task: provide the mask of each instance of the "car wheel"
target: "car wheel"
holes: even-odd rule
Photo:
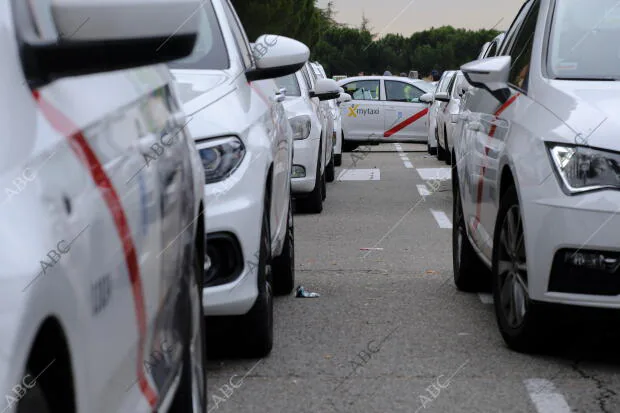
[[[445,159],[444,157],[445,164],[450,165],[452,164],[452,158],[451,153],[448,146],[447,138],[447,134],[448,133],[444,132],[444,136],[445,154]]]
[[[325,200],[327,196],[326,177],[324,172],[321,176],[321,185],[322,187],[321,191],[322,197],[322,201],[326,201]]]
[[[445,159],[446,153],[444,149],[441,146],[439,142],[440,142],[437,131],[436,129],[435,133],[437,144],[437,159],[440,160],[440,161]]]
[[[201,266],[196,252],[191,269],[192,273],[189,278],[188,295],[188,318],[190,322],[186,332],[185,347],[183,353],[183,363],[181,375],[181,382],[178,388],[170,410],[173,413],[205,413],[207,409],[206,378],[205,364],[206,360],[206,347],[204,321],[205,321],[202,298],[202,275],[204,270]]]
[[[274,276],[274,295],[289,295],[294,289],[295,277],[295,260],[294,237],[294,218],[292,205],[292,201],[290,199],[289,203],[286,234],[283,249],[280,256],[274,258],[272,267]]]
[[[250,357],[265,357],[271,352],[273,345],[273,284],[271,262],[271,237],[269,217],[270,213],[270,200],[269,195],[265,195],[264,207],[262,220],[260,244],[257,270],[258,296],[255,303],[249,312],[243,317],[241,331],[245,332],[245,346],[247,346],[246,355]]]
[[[330,162],[328,163],[326,167],[325,172],[326,181],[329,182],[333,182],[335,179],[335,161],[333,152],[333,148]]]
[[[337,166],[341,166],[342,164],[342,155],[340,154],[335,154],[334,157],[334,165]]]
[[[540,310],[529,298],[527,269],[523,225],[519,203],[515,187],[511,186],[501,200],[495,231],[493,253],[493,263],[492,276],[495,313],[499,329],[506,344],[513,350],[527,352],[534,350],[540,343],[541,319]]]
[[[460,291],[471,292],[479,291],[482,285],[482,280],[488,276],[488,271],[478,256],[471,243],[467,235],[458,179],[458,174],[455,167],[452,173],[453,189],[453,225],[452,234],[453,270],[454,282],[456,286]]]
[[[359,147],[359,144],[353,143],[355,142],[345,141],[343,139],[343,151],[346,152],[351,152]]]
[[[314,213],[321,213],[323,209],[323,203],[324,197],[322,193],[323,192],[324,184],[323,180],[324,176],[321,173],[320,168],[321,150],[319,150],[319,158],[317,162],[317,166],[315,180],[315,186],[312,192],[307,196],[303,198],[299,198],[296,202],[297,209],[303,212]]]
[[[28,390],[19,401],[16,412],[19,413],[31,413],[35,412],[40,413],[50,413],[51,411],[47,400],[41,386],[34,386]],[[36,374],[27,373],[32,377],[36,377]]]
[[[427,142],[427,152],[431,155],[436,155],[437,151],[437,148],[435,148],[431,147],[430,142]]]

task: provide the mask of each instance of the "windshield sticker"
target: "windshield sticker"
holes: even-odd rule
[[[563,62],[559,64],[558,65],[556,69],[558,71],[572,71],[577,70],[578,66],[578,63],[574,62]]]

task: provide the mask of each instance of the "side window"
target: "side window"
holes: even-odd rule
[[[442,81],[439,86],[439,91],[441,92],[445,92],[448,90],[453,74],[449,74],[445,76],[445,77]]]
[[[304,66],[303,68],[302,66],[301,72],[305,82],[308,90],[313,90],[314,88],[314,84],[311,79],[306,66]]]
[[[509,54],[512,58],[512,62],[509,79],[509,83],[523,90],[527,90],[527,85],[531,59],[534,38],[540,6],[539,1],[535,1],[529,13],[525,19],[518,34],[515,38],[514,42]]]
[[[246,69],[253,66],[253,59],[248,40],[235,12],[230,4],[228,0],[223,2],[224,10],[236,43],[243,60],[244,65]]]
[[[522,5],[516,18],[514,19],[506,33],[504,40],[500,49],[497,55],[507,55],[513,44],[516,36],[520,29],[530,9],[533,2],[534,1],[530,0]]]
[[[352,99],[357,100],[379,100],[380,80],[365,80],[363,81],[357,81],[345,84],[343,88],[345,92],[352,96]]]
[[[395,81],[385,80],[386,95],[388,101],[402,102],[419,103],[419,97],[424,94],[421,90],[414,86],[407,83]]]
[[[447,94],[451,96],[453,92],[455,83],[458,76],[456,74],[452,76],[447,88]]]

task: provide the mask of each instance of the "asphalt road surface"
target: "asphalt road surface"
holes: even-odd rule
[[[507,349],[497,329],[490,293],[472,294],[458,292],[453,284],[451,245],[452,198],[450,168],[426,153],[426,145],[388,144],[372,147],[371,153],[343,154],[343,166],[337,169],[337,181],[328,185],[328,195],[322,215],[295,215],[297,284],[320,294],[320,298],[277,297],[275,304],[275,344],[272,354],[263,360],[210,359],[208,369],[209,412],[261,413],[388,412],[565,413],[620,412],[620,324],[612,319],[603,322],[597,314],[576,325],[564,328],[545,354],[525,355]]]

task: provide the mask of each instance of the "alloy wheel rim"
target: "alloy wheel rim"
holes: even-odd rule
[[[518,328],[523,324],[529,305],[529,299],[527,281],[527,272],[524,242],[523,225],[518,205],[513,205],[507,212],[502,223],[500,235],[498,264],[499,294],[500,305],[508,325],[512,328]]]

